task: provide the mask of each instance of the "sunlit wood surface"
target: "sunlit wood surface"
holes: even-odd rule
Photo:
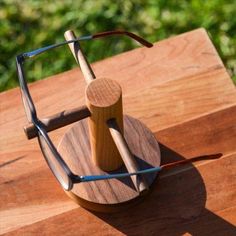
[[[93,68],[97,77],[111,78],[119,82],[123,91],[124,113],[139,119],[150,128],[161,144],[162,164],[185,158],[214,153],[224,154],[219,160],[203,161],[162,172],[151,193],[144,201],[135,207],[119,213],[110,214],[92,213],[80,207],[68,198],[54,178],[42,156],[36,139],[28,141],[25,136],[22,128],[26,123],[26,119],[21,101],[19,88],[4,92],[0,94],[0,153],[0,234],[13,235],[172,235],[236,235],[235,227],[236,223],[236,90],[224,66],[206,32],[202,28],[156,43],[152,49],[139,48],[93,64]],[[40,117],[50,116],[63,110],[73,108],[85,104],[84,93],[85,82],[79,68],[34,83],[29,86]],[[68,127],[49,133],[56,146]]]

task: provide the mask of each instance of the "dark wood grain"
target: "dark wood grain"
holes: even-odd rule
[[[46,131],[49,132],[54,130],[65,126],[85,118],[89,117],[91,114],[89,110],[86,106],[81,106],[81,107],[63,111],[54,115],[40,120],[42,123]],[[27,125],[24,128],[25,133],[28,139],[31,139],[37,137],[37,130],[34,125],[31,123]]]
[[[69,194],[77,203],[89,209],[97,211],[117,211],[129,206],[140,200],[135,198],[141,197],[140,192],[136,190],[135,186],[129,177],[125,178],[81,183],[75,185]],[[107,172],[102,171],[99,167],[95,166],[92,161],[87,121],[83,120],[73,125],[71,129],[66,132],[58,147],[60,153],[73,172],[78,175],[91,175],[106,174]],[[128,145],[135,158],[137,164],[141,170],[156,166],[160,166],[160,153],[159,146],[153,134],[142,123],[135,119],[127,116],[124,116],[124,135]],[[157,175],[156,173],[151,173],[144,176],[146,177],[147,185],[150,186],[154,181]],[[123,167],[113,172],[109,172],[107,173],[121,173],[127,171],[124,165]]]
[[[128,172],[131,173],[137,172],[139,169],[139,167],[136,160],[125,139],[123,134],[120,129],[115,119],[114,118],[109,120],[108,119],[107,123],[110,132],[116,146],[125,165]],[[132,181],[137,191],[142,194],[145,194],[146,191],[148,191],[149,187],[145,179],[145,175],[133,175],[135,176],[131,176]],[[133,138],[137,138],[135,135]],[[132,132],[133,133],[134,132],[130,130],[130,132]]]

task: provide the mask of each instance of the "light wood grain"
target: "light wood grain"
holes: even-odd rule
[[[222,152],[224,156],[218,161],[204,161],[192,165],[170,170],[161,175],[154,191],[149,195],[147,200],[128,211],[107,217],[96,215],[76,206],[64,193],[49,170],[43,158],[38,146],[37,140],[26,140],[22,127],[27,123],[21,101],[19,88],[14,89],[0,94],[0,131],[5,135],[0,135],[0,199],[1,234],[9,232],[9,235],[39,234],[52,235],[95,234],[99,232],[109,235],[133,235],[137,232],[141,235],[181,235],[187,233],[194,235],[235,235],[236,216],[235,189],[235,142],[236,92],[235,88],[206,32],[202,28],[156,43],[151,49],[141,48],[133,50],[93,64],[94,71],[98,77],[107,77],[118,81],[122,87],[123,95],[124,112],[140,120],[151,129],[161,143],[161,150],[164,163],[189,157],[218,152]],[[47,117],[66,109],[71,109],[85,104],[84,93],[85,81],[79,68],[69,71],[29,85],[40,118]],[[51,137],[56,145],[69,127],[65,127],[50,133]],[[37,213],[37,206],[41,207]],[[68,206],[65,208],[57,206]],[[25,209],[21,211],[16,209]]]
[[[119,153],[115,144],[111,136],[106,122],[112,118],[116,118],[116,119],[123,134],[123,118],[122,97],[122,93],[121,88],[117,82],[107,79],[96,79],[87,86],[85,94],[86,98],[86,103],[92,115],[88,118],[89,122],[89,130],[91,146],[92,156],[94,164],[106,171],[112,171],[118,169],[123,163]]]

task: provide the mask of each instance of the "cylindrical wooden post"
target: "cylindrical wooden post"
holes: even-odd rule
[[[122,98],[122,91],[120,85],[116,82],[112,80],[108,79],[96,79],[89,83],[86,89],[86,103],[92,115],[88,118],[89,120],[90,142],[91,144],[92,158],[95,165],[99,166],[102,170],[106,171],[110,171],[115,170],[121,166],[123,162],[121,158],[118,150],[112,138],[106,123],[110,118],[115,118],[123,134],[123,121]]]

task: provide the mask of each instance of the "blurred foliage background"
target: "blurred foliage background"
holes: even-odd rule
[[[170,1],[164,0],[141,0],[121,1],[99,0],[95,1],[91,0],[64,0],[59,1],[17,0],[0,0],[0,50],[1,54],[0,61],[0,91],[12,88],[18,85],[15,65],[15,56],[20,53],[58,42],[64,41],[63,33],[69,29],[74,29],[78,36],[103,31],[115,29],[124,29],[136,33],[153,42],[200,27],[206,28],[210,35],[218,51],[234,81],[236,82],[236,39],[235,35],[236,29],[236,0],[183,0],[179,1],[175,0]],[[28,81],[33,81],[70,69],[76,65],[69,51],[64,48],[60,48],[40,56],[35,60],[27,62],[27,75]],[[138,46],[135,42],[125,37],[121,38],[112,37],[104,40],[98,40],[83,43],[83,47],[90,62],[114,55]]]

